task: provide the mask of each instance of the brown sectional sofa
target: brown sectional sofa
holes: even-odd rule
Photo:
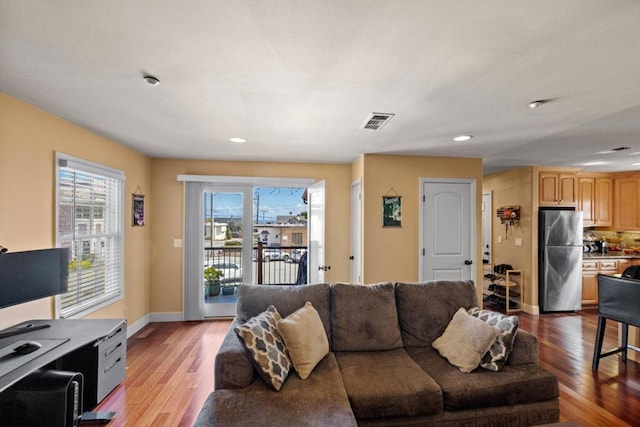
[[[370,285],[336,284],[316,284],[300,286],[272,286],[244,285],[238,288],[237,315],[215,359],[215,390],[207,399],[196,421],[195,426],[391,426],[528,426],[559,421],[558,384],[555,374],[537,365],[537,342],[534,336],[520,329],[516,335],[513,350],[505,367],[497,373],[480,368],[465,374],[441,356],[430,344],[444,332],[455,312],[461,307],[468,309],[478,305],[474,283],[470,281],[436,281],[423,283],[390,283]],[[305,381],[292,371],[279,392],[274,391],[257,375],[233,327],[261,313],[270,305],[274,305],[283,318],[302,307],[309,300],[319,314],[330,344],[330,351]]]

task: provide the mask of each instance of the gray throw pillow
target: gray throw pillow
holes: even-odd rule
[[[483,357],[480,366],[491,371],[499,371],[506,363],[509,355],[513,349],[514,342],[519,324],[519,318],[516,316],[509,316],[489,310],[483,310],[477,307],[469,309],[469,314],[481,320],[498,329],[500,332],[491,347]]]

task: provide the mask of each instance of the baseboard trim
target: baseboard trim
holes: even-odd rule
[[[540,306],[536,305],[523,304],[523,311],[529,314],[534,315],[538,315],[540,314],[539,307]]]
[[[127,338],[131,337],[132,336],[136,333],[138,332],[150,323],[149,316],[149,314],[148,314],[144,316],[139,320],[131,324],[127,324]]]
[[[173,322],[184,321],[184,312],[162,312],[158,313],[149,313],[150,322]]]
[[[133,335],[141,330],[146,326],[151,323],[158,322],[171,322],[182,321],[184,320],[184,316],[182,312],[166,312],[162,313],[150,313],[144,316],[139,320],[131,324],[127,324],[127,339]]]

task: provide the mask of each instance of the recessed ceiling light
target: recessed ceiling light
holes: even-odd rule
[[[547,102],[544,100],[535,100],[537,101],[530,102],[528,105],[529,108],[534,109],[538,108],[543,104]]]
[[[459,142],[467,141],[473,138],[473,136],[471,135],[460,135],[453,138],[454,141]]]
[[[159,84],[161,82],[155,77],[150,75],[146,75],[142,78],[150,85],[155,86]]]
[[[246,138],[238,137],[231,137],[230,140],[231,142],[240,144],[243,143],[247,142],[247,140]]]
[[[609,164],[609,162],[605,161],[594,161],[592,162],[584,163],[583,166],[596,166]]]
[[[640,163],[633,163],[630,165],[635,166],[640,166]]]

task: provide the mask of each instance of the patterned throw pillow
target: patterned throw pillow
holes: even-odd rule
[[[508,316],[489,310],[483,310],[475,307],[468,310],[469,314],[481,320],[498,329],[500,333],[495,340],[491,347],[483,357],[480,366],[491,371],[499,371],[506,363],[508,357],[513,348],[515,338],[519,324],[519,320],[517,316]]]
[[[273,387],[276,391],[280,390],[288,375],[291,368],[291,362],[285,346],[278,330],[277,324],[281,317],[276,308],[271,305],[266,311],[250,319],[245,323],[235,327],[235,331],[251,357],[252,362],[265,382]]]

